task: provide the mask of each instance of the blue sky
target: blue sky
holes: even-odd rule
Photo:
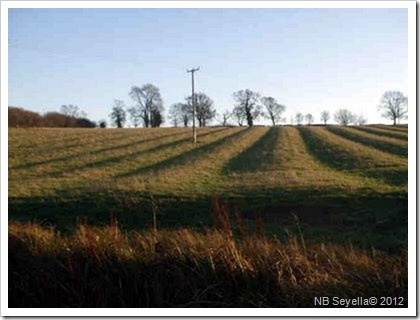
[[[166,107],[183,100],[191,92],[190,75],[185,72],[187,68],[201,66],[200,71],[196,73],[196,90],[204,92],[212,98],[218,111],[231,110],[234,104],[232,92],[248,88],[267,96],[271,96],[287,106],[286,113],[287,122],[297,112],[314,114],[316,122],[320,122],[320,112],[325,109],[332,113],[339,108],[347,108],[358,114],[362,113],[372,123],[390,123],[381,117],[377,108],[381,95],[387,90],[398,90],[408,94],[408,9],[9,9],[9,104],[40,112],[57,111],[62,104],[75,104],[85,111],[92,120],[107,119],[115,99],[123,99],[128,107],[133,104],[128,95],[131,86],[152,83],[159,87]]]

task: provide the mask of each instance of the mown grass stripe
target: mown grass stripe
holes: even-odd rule
[[[238,156],[239,153],[255,145],[269,130],[268,128],[252,127],[253,128],[248,128],[237,135],[231,136],[221,144],[215,147],[212,152],[206,153],[199,156],[196,161],[194,161],[193,165],[196,172],[201,171],[206,173],[210,177],[223,180],[226,176],[226,171],[225,169],[230,161]],[[189,169],[188,165],[185,165],[179,170],[188,171]]]
[[[184,164],[187,162],[190,163],[196,160],[200,156],[208,152],[212,152],[215,148],[229,140],[233,136],[240,134],[242,134],[245,129],[241,128],[234,128],[223,130],[224,131],[209,138],[204,135],[198,138],[198,144],[188,143],[183,143],[178,146],[174,146],[170,152],[162,157],[157,157],[154,153],[153,162],[144,166],[140,166],[120,174],[117,174],[116,177],[125,178],[149,172],[153,172],[154,174],[164,169]]]
[[[333,133],[353,141],[361,143],[369,147],[372,147],[378,150],[395,155],[407,157],[408,155],[408,142],[397,139],[379,135],[380,134],[372,134],[365,132],[359,131],[352,127],[332,126],[327,126],[326,129]]]
[[[183,131],[166,136],[161,139],[158,137],[144,143],[137,144],[133,149],[129,147],[116,153],[112,153],[110,157],[99,156],[98,160],[92,161],[86,160],[79,164],[79,162],[75,165],[70,165],[63,170],[62,169],[55,172],[55,174],[61,175],[63,173],[67,174],[72,173],[87,175],[92,170],[96,172],[97,176],[99,171],[101,171],[100,176],[105,176],[112,177],[117,171],[126,170],[127,166],[132,166],[137,164],[145,165],[153,161],[160,156],[161,153],[166,153],[177,146],[189,144],[191,140],[191,135],[189,131],[184,131]],[[205,137],[211,135],[217,135],[226,129],[220,128],[214,129],[209,129],[201,130],[201,137]],[[107,171],[103,169],[107,167]]]
[[[53,145],[58,144],[58,145],[71,143],[80,140],[80,136],[92,136],[90,137],[98,136],[99,132],[95,129],[88,129],[78,128],[78,130],[70,128],[18,128],[8,128],[9,143],[16,144],[22,147],[40,147],[47,146],[51,147]],[[116,136],[116,132],[111,132],[102,130],[101,135],[108,133],[109,136]],[[32,137],[28,140],[28,133]]]
[[[383,129],[385,129],[391,131],[407,133],[408,131],[408,126],[401,126],[381,125],[370,125],[370,127],[378,128]]]
[[[336,192],[343,194],[369,189],[379,191],[378,180],[338,170],[321,162],[308,150],[298,129],[294,127],[281,127],[276,129],[277,135],[270,159],[270,165],[258,167],[256,171],[231,172],[223,185],[225,192],[239,196],[245,196],[249,195],[265,197],[270,193],[273,197],[271,201],[277,201],[278,199],[307,198],[311,195],[322,193],[329,194]],[[257,161],[260,150],[255,149],[256,153],[252,156],[250,154],[247,158]],[[390,187],[381,185],[380,191],[389,191]]]
[[[316,168],[320,169],[319,165],[314,159],[307,151],[299,131],[293,127],[285,127],[280,129],[279,137],[275,149],[274,159],[275,159],[276,168],[280,170],[312,170]]]
[[[325,128],[305,128],[301,127],[300,131],[310,152],[324,163],[334,168],[341,170],[350,171],[354,173],[383,180],[386,183],[393,185],[406,185],[408,177],[407,161],[403,159],[365,146],[359,143],[351,141],[327,131]]]
[[[143,147],[143,143],[155,141],[160,142],[166,138],[171,138],[172,140],[174,136],[182,135],[186,135],[188,131],[186,130],[176,132],[169,132],[165,134],[155,132],[151,135],[147,134],[141,135],[137,134],[132,136],[127,134],[112,136],[109,138],[106,136],[102,136],[100,132],[97,133],[100,138],[93,141],[87,140],[88,136],[84,135],[79,137],[75,146],[80,148],[74,148],[71,146],[62,146],[61,148],[70,149],[70,153],[63,156],[51,158],[56,151],[56,149],[44,155],[38,147],[33,148],[45,159],[42,160],[27,162],[10,167],[10,162],[9,165],[10,170],[28,169],[39,166],[43,166],[59,162],[67,162],[76,159],[78,163],[83,158],[98,155],[103,158],[104,154],[118,150],[130,150],[138,146]],[[125,139],[125,143],[121,143],[114,145],[115,140]],[[16,157],[25,158],[18,154],[18,153],[23,151],[17,147]],[[104,144],[105,144],[105,146],[98,148]],[[91,145],[90,149],[86,148]]]
[[[407,141],[408,137],[407,133],[397,132],[386,130],[387,129],[376,128],[369,126],[358,126],[353,128],[355,128],[355,129],[366,132],[374,134],[377,134],[406,141]]]
[[[263,170],[271,165],[273,161],[275,146],[279,131],[278,128],[272,127],[265,132],[260,138],[247,148],[243,148],[243,150],[235,157],[229,160],[222,171],[227,174],[233,172],[251,172]]]
[[[198,153],[191,152],[186,155],[179,155],[185,159],[176,163],[165,163],[164,166],[157,171],[150,170],[140,175],[135,176],[124,184],[148,185],[148,181],[153,180],[153,185],[162,193],[179,194],[187,198],[200,196],[204,197],[215,192],[222,194],[226,188],[232,181],[231,176],[226,173],[225,168],[227,164],[231,159],[236,157],[241,151],[251,146],[259,140],[268,130],[269,128],[257,127],[242,129],[242,130],[210,145],[206,146],[207,152],[202,147]]]

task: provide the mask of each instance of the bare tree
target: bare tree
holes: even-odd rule
[[[393,126],[400,122],[400,119],[406,119],[408,112],[408,99],[402,92],[396,91],[386,91],[383,95],[379,104],[378,109],[383,111],[382,116],[388,119],[393,120]]]
[[[232,112],[232,114],[236,120],[239,126],[243,126],[244,121],[246,116],[244,111],[242,107],[238,106],[235,106]]]
[[[134,107],[132,107],[127,110],[127,113],[128,111],[132,123],[135,128],[136,128],[140,125],[141,117],[140,113],[138,108]]]
[[[272,125],[276,127],[276,122],[281,121],[281,117],[286,108],[285,106],[278,103],[277,102],[273,97],[262,97],[261,101],[264,106],[265,106],[267,113],[266,112],[266,117],[272,121]]]
[[[178,126],[182,121],[181,111],[180,113],[182,103],[175,103],[177,104],[172,104],[169,109],[168,116],[169,119],[171,120],[174,127],[178,127]]]
[[[312,114],[309,113],[305,115],[305,118],[307,122],[307,125],[311,125],[313,122],[314,118]]]
[[[228,126],[228,121],[233,115],[232,113],[227,110],[226,110],[221,114],[219,114],[219,119],[220,117],[219,121],[222,126]]]
[[[347,109],[339,109],[334,115],[334,120],[340,124],[346,126],[354,122],[355,120],[355,116],[352,112]]]
[[[78,127],[77,123],[78,119],[87,118],[87,114],[83,111],[77,106],[75,105],[70,104],[68,105],[62,105],[60,108],[60,113],[66,117],[62,118],[63,121],[64,119],[65,125],[63,126],[68,127]],[[49,121],[47,122],[51,123],[56,121],[50,121],[55,117],[57,121],[60,116],[57,114],[53,113],[49,113],[48,117]]]
[[[169,110],[169,117],[174,125],[175,126],[181,125],[181,123],[184,127],[188,127],[189,123],[192,119],[192,108],[191,104],[183,103],[178,103],[171,105],[171,106]]]
[[[68,105],[62,105],[60,108],[60,112],[65,115],[68,116],[76,118],[86,118],[87,116],[88,115],[77,106],[75,105],[70,104]]]
[[[361,115],[355,116],[354,121],[357,126],[362,126],[366,124],[367,123],[367,119],[362,115],[364,114],[359,114]]]
[[[261,113],[261,106],[259,105],[260,95],[252,90],[247,89],[245,90],[241,90],[234,93],[233,96],[236,101],[235,109],[238,108],[238,114],[242,113],[247,121],[248,126],[252,127],[254,121],[258,118]]]
[[[215,117],[216,111],[213,106],[213,100],[204,93],[200,92],[194,94],[195,98],[196,117],[199,123],[199,127],[205,127],[208,121],[209,121]],[[186,100],[188,106],[188,110],[192,110],[192,98],[190,95]]]
[[[152,120],[153,116],[157,119],[159,118],[158,114],[162,115],[163,109],[163,102],[158,88],[152,84],[146,84],[141,87],[133,86],[130,91],[129,95],[135,102],[137,104],[136,107],[140,116],[143,121],[145,127],[153,126]],[[155,121],[155,127],[158,122]]]
[[[324,125],[327,125],[327,123],[330,118],[330,113],[327,111],[325,110],[321,112],[321,121],[324,122]]]
[[[125,105],[123,101],[121,100],[114,100],[114,106],[113,106],[111,114],[110,113],[111,122],[119,128],[123,128],[125,121],[126,123],[126,116]]]
[[[182,119],[184,126],[184,127],[188,127],[190,121],[192,121],[193,114],[192,107],[192,106],[185,103],[184,102],[181,106],[181,111]]]
[[[290,117],[290,121],[291,125],[294,125],[294,119],[293,115],[291,116]]]
[[[303,117],[304,119],[302,112],[301,114],[300,112],[296,114],[295,119],[298,126],[300,126],[302,124],[303,120]]]

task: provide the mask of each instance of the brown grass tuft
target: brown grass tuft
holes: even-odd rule
[[[9,307],[220,307],[312,307],[314,296],[339,296],[345,298],[376,295],[399,296],[407,297],[407,256],[393,257],[376,252],[363,252],[350,247],[327,244],[304,245],[292,235],[286,243],[275,238],[261,237],[255,234],[244,237],[239,243],[234,237],[226,237],[226,229],[209,229],[205,232],[197,232],[189,229],[167,230],[158,230],[156,236],[161,248],[155,251],[154,230],[128,233],[119,231],[115,237],[115,226],[100,228],[81,224],[74,234],[62,235],[50,228],[45,228],[35,224],[9,223]],[[214,201],[215,211],[224,218],[226,212]]]

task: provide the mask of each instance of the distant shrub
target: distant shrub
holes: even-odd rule
[[[96,123],[86,118],[79,118],[77,119],[76,120],[76,126],[79,127],[90,128],[94,128],[96,127]]]
[[[8,127],[39,127],[44,126],[44,118],[40,115],[38,113],[26,110],[16,107],[8,107]]]
[[[49,112],[44,115],[46,126],[47,127],[73,127],[75,123],[75,118],[70,117],[65,115],[58,112]]]
[[[75,127],[92,128],[96,127],[96,123],[86,118],[79,118],[67,115],[57,112],[48,112],[43,116],[35,112],[22,109],[23,108],[12,107],[8,107],[8,126],[11,127]]]

